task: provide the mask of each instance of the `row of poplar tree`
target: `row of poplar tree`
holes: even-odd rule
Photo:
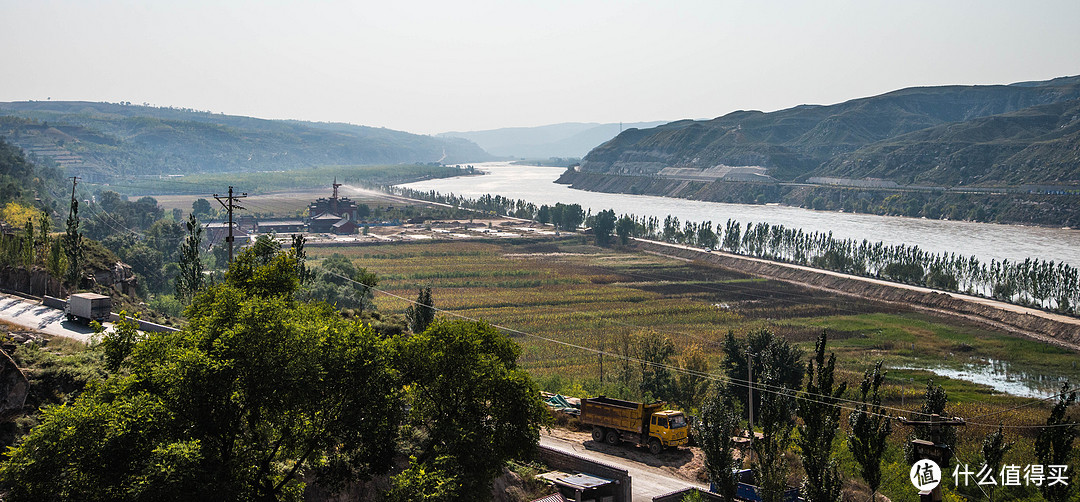
[[[723,223],[681,221],[670,214],[662,220],[654,216],[617,215],[609,209],[598,213],[584,212],[579,204],[538,206],[524,200],[488,195],[475,199],[432,191],[422,191],[399,187],[387,187],[390,191],[405,196],[493,214],[553,223],[563,230],[574,230],[583,224],[595,232],[598,244],[604,245],[616,241],[626,244],[631,237],[655,240],[716,250],[938,289],[989,297],[1008,302],[1074,314],[1080,309],[1080,268],[1066,263],[1030,258],[1023,261],[995,260],[985,263],[972,256],[960,256],[954,253],[934,253],[912,246],[834,237],[831,232],[810,232],[762,222],[745,224],[730,219]]]

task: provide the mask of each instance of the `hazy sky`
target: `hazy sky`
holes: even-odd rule
[[[378,2],[181,0],[159,1],[100,1],[0,0],[0,101],[45,100],[127,101],[260,117],[344,122],[424,133],[473,130],[569,122],[624,122],[716,117],[738,109],[776,110],[806,103],[829,104],[910,86],[953,84],[999,84],[1080,74],[1080,1],[766,1],[427,1],[383,0]]]

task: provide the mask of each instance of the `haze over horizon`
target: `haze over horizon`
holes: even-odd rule
[[[266,118],[342,122],[427,134],[577,122],[627,122],[714,117],[745,108],[769,111],[805,104],[830,104],[913,86],[995,84],[1047,79],[1080,73],[1079,2],[1056,0],[1023,4],[1005,1],[871,3],[850,1],[772,6],[755,2],[690,1],[663,5],[646,2],[502,2],[489,0],[460,4],[426,1],[385,3],[319,2],[128,2],[109,0],[97,2],[0,0],[6,21],[0,40],[9,50],[0,101],[73,100],[144,103]]]

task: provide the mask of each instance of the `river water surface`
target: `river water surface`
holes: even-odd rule
[[[618,214],[628,213],[640,216],[656,216],[662,220],[669,214],[682,221],[712,221],[715,228],[730,219],[746,224],[764,222],[802,229],[806,232],[832,232],[835,237],[898,244],[916,245],[925,250],[938,253],[951,252],[964,256],[974,256],[987,264],[991,259],[1021,261],[1030,257],[1080,266],[1080,230],[939,220],[820,211],[777,205],[751,205],[696,201],[656,196],[599,193],[576,190],[554,182],[564,170],[563,168],[519,166],[496,162],[475,165],[486,175],[430,180],[402,185],[417,190],[431,190],[474,198],[487,194],[526,200],[535,204],[576,203],[594,213],[611,208]]]

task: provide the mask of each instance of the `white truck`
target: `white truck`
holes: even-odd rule
[[[109,319],[111,311],[111,297],[104,295],[93,293],[77,293],[69,296],[65,309],[68,320],[77,321],[88,323],[91,321],[96,321],[103,322]]]

